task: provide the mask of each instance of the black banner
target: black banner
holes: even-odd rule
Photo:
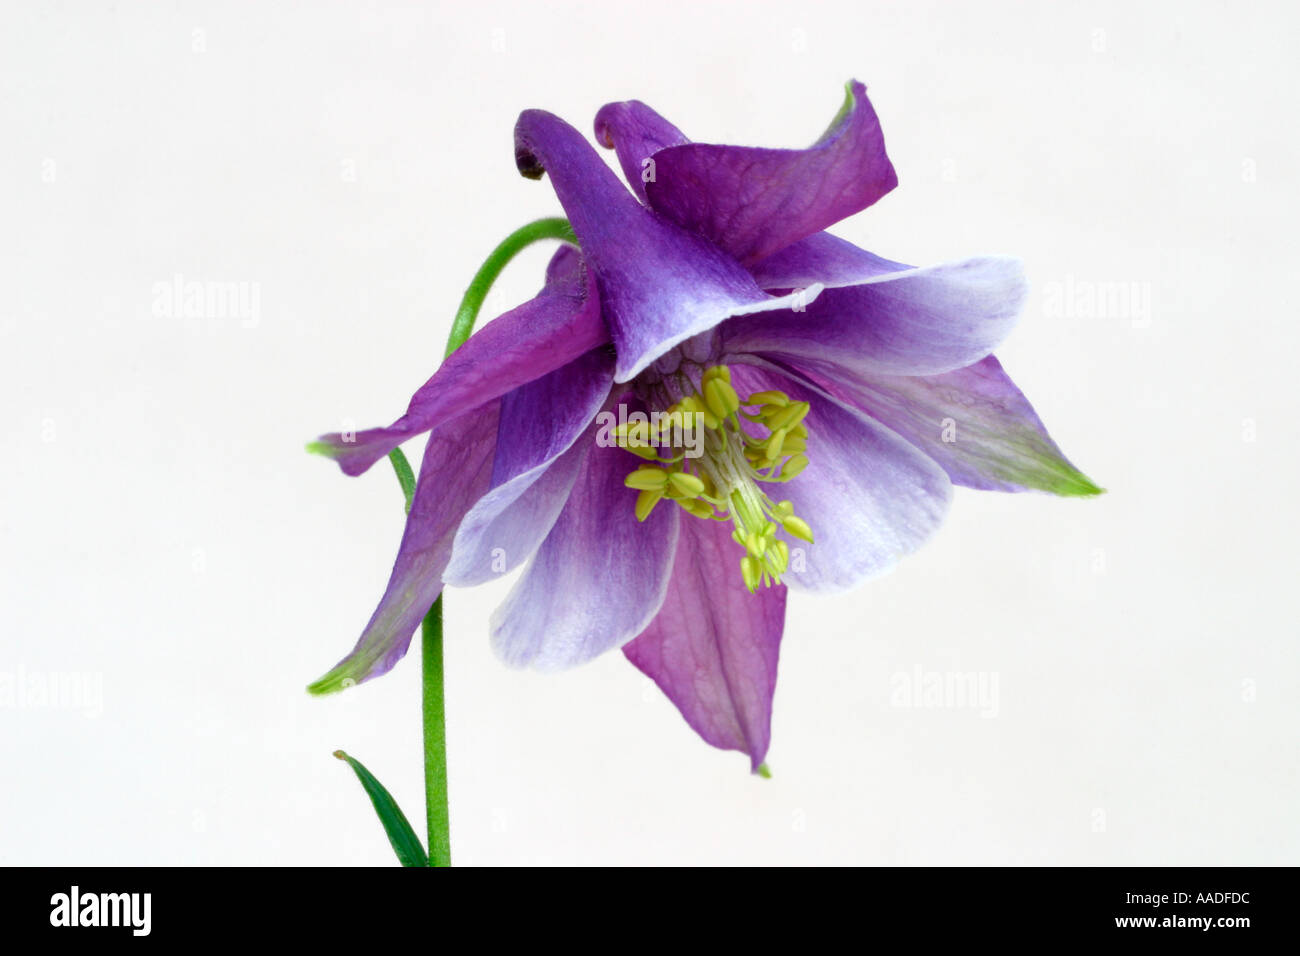
[[[420,925],[443,925],[429,939],[444,938],[445,926],[485,926],[484,942],[500,943],[513,927],[539,943],[554,933],[554,945],[629,932],[639,941],[680,921],[757,946],[781,929],[805,935],[847,930],[864,942],[914,939],[920,944],[1009,940],[1122,940],[1178,946],[1202,939],[1233,947],[1294,937],[1290,870],[1225,868],[1111,869],[880,869],[793,874],[782,870],[630,870],[596,876],[579,869],[542,879],[532,873],[428,871],[395,868],[363,870],[289,869],[8,869],[0,907],[7,943],[41,936],[41,943],[72,935],[81,943],[198,939],[206,943],[284,940],[386,947],[395,933],[418,933]]]

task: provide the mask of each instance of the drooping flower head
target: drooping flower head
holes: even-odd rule
[[[488,324],[443,364],[390,427],[322,438],[319,448],[357,475],[410,437],[429,433],[412,506],[389,586],[353,651],[311,688],[322,693],[387,672],[404,653],[420,620],[445,585],[474,585],[527,565],[491,624],[492,644],[507,663],[550,669],[572,666],[616,647],[661,687],[706,742],[746,753],[756,769],[768,749],[772,700],[788,589],[840,592],[888,570],[931,535],[948,509],[952,483],[988,490],[1094,495],[1098,489],[1065,458],[991,352],[1016,322],[1027,290],[1018,259],[986,256],[919,269],[876,256],[822,230],[876,202],[897,183],[866,88],[854,82],[827,133],[807,150],[765,149],[695,143],[640,101],[608,104],[595,117],[596,140],[615,151],[629,185],[622,184],[578,130],[548,112],[526,110],[516,125],[516,161],[524,176],[548,175],[579,242],[556,251],[538,296]]]

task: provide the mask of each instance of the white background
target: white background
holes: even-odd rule
[[[748,775],[744,757],[703,745],[661,695],[616,652],[560,677],[508,670],[491,656],[486,621],[508,583],[449,594],[447,672],[454,849],[458,863],[1224,864],[1297,862],[1296,403],[1297,15],[1293,4],[887,4],[853,3],[199,4],[6,4],[0,19],[0,475],[0,674],[102,679],[98,706],[54,706],[19,697],[0,710],[0,864],[392,864],[392,855],[356,781],[329,753],[340,746],[362,758],[421,821],[418,659],[336,698],[310,699],[303,688],[349,649],[384,586],[402,527],[399,491],[385,465],[356,480],[302,449],[319,432],[390,422],[436,365],[460,291],[491,246],[515,226],[559,210],[550,187],[515,174],[510,131],[520,109],[547,107],[586,131],[603,102],[640,97],[700,141],[806,146],[835,114],[850,76],[869,84],[901,186],[837,232],[887,257],[922,264],[987,252],[1023,255],[1033,292],[1021,325],[999,354],[1070,456],[1110,493],[1093,501],[959,491],[944,529],[893,575],[837,599],[791,596],[766,781]],[[155,316],[154,284],[184,280],[257,283],[258,320]],[[996,677],[996,709],[898,707],[898,681],[919,671]],[[484,310],[490,316],[534,293],[549,249],[536,248],[512,266]],[[1088,289],[1137,290],[1120,309],[1087,304]]]

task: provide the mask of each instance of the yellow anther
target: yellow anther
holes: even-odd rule
[[[810,543],[814,541],[812,530],[806,522],[794,515],[790,515],[784,519],[783,524],[785,531],[795,537]]]
[[[642,490],[638,495],[635,506],[635,515],[638,521],[645,521],[655,506],[663,498],[663,492],[655,490]]]
[[[771,405],[777,407],[785,407],[789,402],[789,398],[784,392],[773,390],[752,393],[744,403],[746,406],[759,405]]]
[[[734,413],[740,406],[739,398],[730,383],[720,378],[713,378],[704,383],[703,390],[704,399],[710,412],[720,419],[725,419]]]
[[[806,455],[801,454],[788,459],[780,472],[779,477],[783,480],[788,480],[792,479],[802,472],[807,466],[809,461]]]
[[[789,500],[782,500],[775,505],[772,509],[772,514],[775,519],[780,521],[794,513],[794,508],[793,503]]]
[[[744,545],[749,554],[758,559],[762,558],[766,549],[766,540],[759,534],[752,532],[745,537]]]
[[[696,497],[704,491],[704,483],[696,476],[683,472],[671,472],[667,479],[680,494],[690,497]]]
[[[762,571],[760,563],[753,556],[747,555],[740,562],[742,575],[744,582],[751,593],[756,592],[762,577]]]
[[[679,405],[685,413],[698,415],[702,417],[704,426],[712,430],[716,430],[720,424],[719,420],[708,408],[700,396],[693,395],[682,399]]]
[[[796,402],[765,416],[768,427],[774,430],[779,429],[789,429],[800,423],[810,410],[809,404],[805,402]]]
[[[774,461],[782,456],[783,444],[787,433],[785,429],[777,429],[770,436],[765,447],[765,455],[766,459]]]
[[[706,369],[702,376],[702,385],[715,378],[719,378],[730,384],[731,378],[730,369],[726,366],[713,366]]]
[[[707,519],[713,517],[713,508],[706,502],[696,499],[679,499],[677,503],[685,510],[692,515],[699,518]]]
[[[639,421],[637,422],[626,422],[619,425],[613,429],[614,436],[619,439],[634,440],[642,440],[646,437],[647,423]]]
[[[806,439],[808,435],[808,430],[806,425],[801,422],[800,423],[789,429],[790,434],[801,438]]]
[[[789,563],[789,549],[786,542],[778,539],[774,543],[772,561],[778,575],[782,574],[787,570]]]
[[[662,492],[669,478],[669,473],[661,468],[650,466],[643,466],[626,475],[624,483],[626,487],[642,490],[653,490]]]
[[[656,448],[644,445],[621,445],[624,449],[646,460],[657,460],[659,456]]]
[[[782,453],[788,455],[798,454],[806,451],[806,439],[803,437],[788,431],[783,441],[782,448]]]

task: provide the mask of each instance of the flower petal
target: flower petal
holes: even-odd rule
[[[820,283],[827,288],[854,285],[872,277],[908,270],[910,266],[882,258],[830,233],[821,232],[811,235],[760,260],[749,268],[759,287],[769,290],[793,289]]]
[[[771,712],[784,619],[787,589],[782,584],[750,594],[737,569],[739,552],[725,523],[683,517],[671,582],[662,607],[648,628],[622,649],[630,661],[657,684],[678,708],[689,725],[711,746],[747,753],[755,771],[766,755],[770,739]]]
[[[556,520],[586,459],[587,442],[579,442],[611,392],[613,355],[601,347],[542,378],[521,387],[503,397],[491,490],[471,508],[457,531],[451,559],[443,577],[446,583],[465,587],[490,580],[520,565],[536,550]]]
[[[492,645],[507,664],[553,670],[579,664],[628,641],[644,630],[660,608],[668,585],[678,532],[678,508],[662,501],[642,523],[634,515],[635,493],[622,485],[624,478],[637,461],[620,448],[595,446],[589,448],[588,461],[556,523],[503,604],[492,614]],[[594,443],[595,430],[579,441]]]
[[[899,436],[856,409],[852,409],[811,384],[776,371],[773,367],[743,364],[757,359],[733,356],[733,381],[741,395],[774,388],[812,406],[805,420],[807,468],[789,483],[768,488],[770,496],[789,498],[796,514],[810,525],[816,543],[791,542],[790,568],[783,577],[789,584],[818,592],[844,591],[885,572],[928,539],[942,521],[951,499],[950,479],[935,462]]]
[[[388,427],[347,434],[324,435],[310,448],[335,459],[347,475],[361,474],[400,443],[564,365],[593,348],[609,341],[592,279],[585,275],[578,252],[567,245],[557,251],[548,268],[546,285],[538,296],[488,323],[445,360],[433,376],[414,395],[405,414]]]
[[[467,514],[456,535],[450,562],[443,576],[447,585],[472,586],[489,581],[508,573],[532,556],[549,534],[570,496],[576,480],[586,465],[589,448],[586,442],[578,442],[549,463],[539,467],[525,479],[521,478],[488,492]]]
[[[728,316],[793,307],[807,296],[770,297],[761,291],[742,267],[711,244],[665,220],[637,202],[584,138],[572,127],[549,112],[529,110],[520,115],[515,131],[517,166],[524,175],[537,178],[548,172],[600,289],[601,308],[618,352],[615,381],[627,382],[675,344],[711,328]]]
[[[426,445],[417,486],[394,567],[384,594],[354,649],[326,674],[308,687],[312,693],[330,693],[386,673],[405,655],[414,632],[442,589],[441,575],[450,555],[454,533],[466,511],[487,489],[493,465],[500,403],[494,401],[433,430]]]
[[[606,104],[597,114],[594,125],[596,139],[607,148],[614,148],[628,184],[642,201],[646,201],[645,183],[656,175],[654,165],[647,162],[661,149],[690,142],[683,133],[640,100]]]
[[[873,275],[854,285],[827,288],[802,311],[748,316],[727,321],[719,330],[727,350],[814,358],[822,362],[831,362],[858,375],[931,375],[971,365],[990,353],[1014,327],[1028,290],[1020,261],[1011,257],[981,257],[929,267]]]
[[[749,264],[870,206],[897,185],[897,176],[886,153],[879,121],[861,82],[848,83],[845,104],[825,134],[812,147],[802,150],[756,148],[693,143],[669,147],[655,154],[655,179],[645,186],[650,206],[680,225],[706,237],[742,263]]]
[[[1049,435],[1039,416],[993,355],[974,365],[935,376],[906,377],[844,378],[841,370],[804,362],[798,369],[844,400],[868,413],[933,458],[957,484],[982,490],[1014,492],[1038,490],[1065,496],[1090,496],[1102,491],[1070,462]]]

